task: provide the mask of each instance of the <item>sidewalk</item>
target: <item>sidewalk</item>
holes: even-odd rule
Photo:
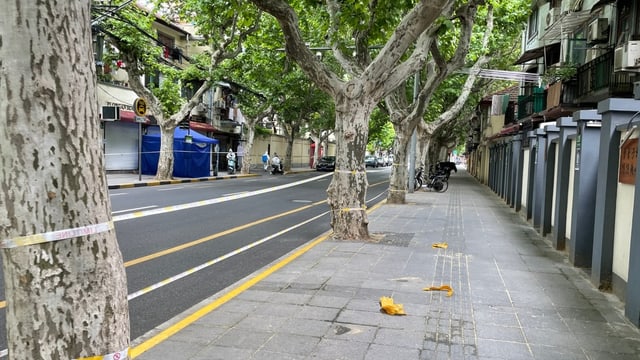
[[[441,194],[421,191],[407,196],[408,205],[384,205],[369,214],[369,230],[379,239],[378,243],[324,240],[288,263],[289,258],[245,280],[258,279],[240,289],[231,288],[140,339],[132,347],[132,355],[137,359],[211,360],[220,359],[540,359],[548,360],[587,359],[628,360],[640,358],[640,331],[623,318],[621,303],[614,296],[597,291],[582,272],[566,262],[564,254],[553,250],[535,231],[493,194],[463,170],[451,177],[448,192]],[[389,296],[403,305],[408,316],[391,316],[379,312],[380,296]],[[423,287],[449,285],[455,290],[451,297],[440,291],[423,291]],[[448,242],[448,249],[435,249],[432,243]]]

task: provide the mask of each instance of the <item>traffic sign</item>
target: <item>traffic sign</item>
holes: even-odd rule
[[[144,116],[146,115],[147,107],[146,101],[142,98],[137,98],[134,102],[133,107],[134,111],[137,116]]]

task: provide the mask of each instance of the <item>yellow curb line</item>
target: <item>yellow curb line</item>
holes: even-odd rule
[[[328,231],[320,236],[310,243],[298,249],[289,256],[270,267],[253,278],[241,284],[229,292],[207,305],[193,313],[156,335],[130,350],[130,357],[133,359],[169,338],[199,319],[221,306],[283,267],[302,255],[320,243],[324,241],[331,235],[332,231]],[[387,201],[383,200],[370,208],[368,212],[375,210]]]

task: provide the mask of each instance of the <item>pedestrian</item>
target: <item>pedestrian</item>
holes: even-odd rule
[[[272,159],[271,158],[271,162],[274,168],[274,172],[281,172],[282,170],[281,161],[277,153],[274,152],[274,155]]]
[[[232,173],[231,174],[235,173],[236,165],[236,156],[232,149],[230,147],[228,151],[226,157],[228,165],[228,173]]]
[[[268,169],[269,165],[269,156],[268,151],[264,151],[266,152],[262,155],[262,160],[265,173]]]

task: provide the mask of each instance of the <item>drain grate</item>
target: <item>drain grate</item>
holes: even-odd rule
[[[403,247],[408,247],[415,234],[413,233],[376,233],[375,236],[380,239],[374,244],[385,245]]]

